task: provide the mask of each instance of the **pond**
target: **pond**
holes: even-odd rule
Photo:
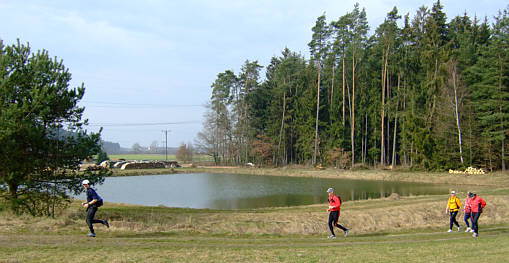
[[[326,203],[328,197],[326,190],[332,186],[341,197],[343,201],[385,197],[397,192],[400,196],[446,194],[451,189],[451,185],[446,185],[400,182],[335,179],[295,177],[219,174],[196,173],[198,174],[177,174],[161,175],[114,177],[105,178],[104,184],[92,186],[106,202],[112,202],[153,206],[163,205],[169,207],[205,208],[216,209],[246,209],[268,207],[278,207]],[[86,194],[76,196],[81,199],[86,199]]]

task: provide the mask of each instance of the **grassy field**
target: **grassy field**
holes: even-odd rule
[[[326,239],[328,234],[326,204],[292,207],[255,209],[231,211],[137,206],[107,203],[98,211],[97,218],[107,218],[112,226],[108,229],[100,225],[96,227],[97,238],[86,238],[85,212],[76,202],[56,219],[15,216],[4,210],[0,214],[0,262],[87,262],[93,260],[99,262],[468,262],[475,256],[477,262],[505,262],[509,256],[509,189],[500,185],[479,193],[489,203],[480,220],[480,237],[475,239],[468,233],[460,232],[446,233],[448,226],[448,217],[444,212],[447,195],[394,198],[346,202],[342,207],[340,223],[352,229],[349,237],[344,238],[337,229],[338,238],[334,240]],[[465,193],[458,193],[463,199]]]

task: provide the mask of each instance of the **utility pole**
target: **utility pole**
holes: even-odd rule
[[[162,132],[166,133],[165,134],[165,160],[168,161],[167,154],[167,135],[169,130],[163,130]]]

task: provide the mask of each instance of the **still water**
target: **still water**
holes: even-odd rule
[[[276,207],[314,204],[327,202],[327,195],[326,190],[330,187],[334,187],[341,197],[343,201],[386,197],[393,193],[397,193],[402,196],[444,194],[448,193],[451,186],[445,185],[398,182],[334,179],[291,177],[242,175],[198,173],[200,174],[178,174],[143,176],[111,177],[105,178],[104,184],[92,186],[106,202],[112,202],[154,206],[162,205],[170,207],[177,207],[223,209],[243,209],[267,207]],[[85,194],[81,194],[78,198],[86,199]]]

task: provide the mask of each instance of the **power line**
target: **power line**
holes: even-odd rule
[[[168,125],[188,124],[202,123],[199,121],[183,121],[181,122],[168,122],[148,123],[89,123],[88,126],[93,126],[95,127],[100,126],[104,127],[119,126],[149,126]]]
[[[153,107],[165,107],[169,108],[184,107],[205,107],[205,105],[195,104],[187,104],[189,105],[184,104],[178,105],[158,104],[138,103],[128,103],[116,102],[96,101],[80,101],[83,103],[98,104],[102,104],[98,106],[93,106],[89,105],[88,107],[97,107],[118,106],[132,106]]]

